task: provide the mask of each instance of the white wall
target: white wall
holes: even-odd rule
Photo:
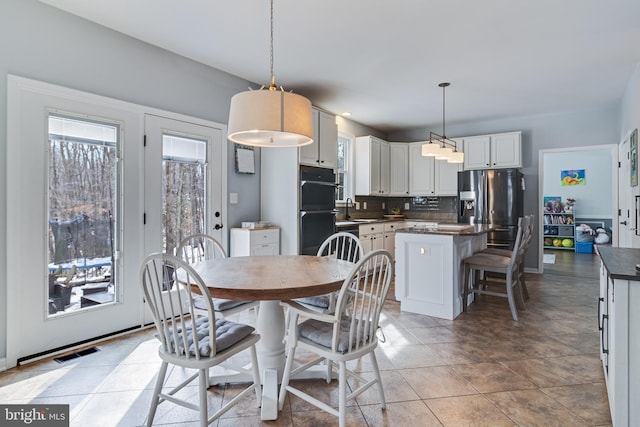
[[[546,196],[560,196],[564,202],[568,198],[576,198],[576,218],[596,218],[611,219],[611,206],[614,200],[611,190],[615,172],[612,169],[612,154],[610,149],[595,149],[586,151],[554,152],[545,153],[544,158],[543,172],[544,184],[542,193]],[[561,171],[580,169],[585,170],[585,185],[561,186]]]
[[[620,134],[620,141],[629,132],[639,127],[640,123],[640,63],[635,65],[636,66],[630,78],[621,102],[620,127],[619,136]]]

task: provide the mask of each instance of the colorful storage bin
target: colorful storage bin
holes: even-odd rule
[[[576,252],[581,253],[592,253],[593,251],[593,243],[591,242],[575,242],[575,246]]]

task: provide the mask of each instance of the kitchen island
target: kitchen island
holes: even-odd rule
[[[613,425],[623,427],[640,425],[640,370],[640,331],[637,327],[640,323],[640,271],[636,270],[636,264],[640,262],[640,248],[620,248],[600,245],[596,245],[596,251],[600,259],[600,295],[598,303],[598,327],[600,335],[600,357],[602,361]]]
[[[462,260],[476,252],[486,248],[487,233],[493,228],[489,225],[449,224],[438,224],[430,227],[413,227],[396,230],[395,241],[396,270],[395,295],[403,311],[452,320],[462,312],[461,282],[463,277]]]

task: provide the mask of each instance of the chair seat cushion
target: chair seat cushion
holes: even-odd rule
[[[513,251],[508,249],[494,248],[486,248],[479,252],[481,254],[486,254],[499,255],[504,256],[511,257],[513,253]]]
[[[499,255],[483,253],[477,253],[464,259],[463,261],[465,265],[475,266],[475,267],[489,271],[493,270],[498,269],[498,270],[505,269],[510,265],[511,258]]]
[[[324,295],[320,295],[300,298],[294,300],[302,304],[307,304],[316,307],[327,309],[330,307],[330,297],[328,293]]]
[[[248,301],[242,301],[225,299],[217,298],[212,298],[215,311],[219,312],[231,309],[239,306],[248,303]],[[200,295],[196,296],[194,294],[194,305],[197,309],[204,310],[208,310],[203,296]]]
[[[193,329],[190,323],[183,328],[178,326],[177,332],[179,336],[178,338],[179,354],[185,354],[183,334],[186,333],[186,342],[188,347],[189,355],[194,357],[198,352],[200,356],[206,357],[213,356],[211,345],[209,338],[209,319],[205,317],[199,317],[196,321],[196,332],[198,339],[198,349],[195,348],[193,333]],[[253,333],[255,329],[251,326],[222,319],[215,319],[216,333],[216,353],[224,351]],[[169,337],[173,347],[173,330],[169,330]]]
[[[332,349],[333,329],[333,325],[329,323],[313,319],[308,319],[298,325],[298,336],[304,340],[325,347],[330,350]],[[346,318],[341,320],[340,329],[336,351],[344,354],[349,351],[349,334],[351,327],[351,318]],[[364,333],[359,343],[361,344],[369,339],[368,334]]]

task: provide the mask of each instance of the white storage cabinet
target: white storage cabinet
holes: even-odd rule
[[[522,167],[521,150],[521,132],[510,132],[506,133],[466,137],[462,138],[464,149],[464,170]]]
[[[404,228],[404,221],[394,221],[392,222],[387,222],[382,225],[384,226],[383,237],[384,241],[383,246],[384,250],[388,251],[392,256],[395,260],[395,238],[396,234],[395,230]]]
[[[314,143],[299,148],[299,163],[307,165],[336,169],[337,165],[337,141],[338,133],[335,115],[332,115],[314,108],[312,111],[313,117]]]
[[[277,227],[271,227],[269,228],[252,229],[240,228],[232,228],[230,233],[231,253],[231,257],[242,256],[253,256],[276,255],[280,254],[280,229]]]
[[[422,156],[421,152],[422,146],[425,142],[409,143],[409,194],[412,196],[457,196],[457,172],[463,169],[461,164],[455,164],[440,160],[435,160],[435,157]],[[463,145],[459,143],[459,148]]]
[[[375,224],[364,224],[359,226],[359,239],[363,245],[364,255],[374,250],[380,249],[384,249],[384,223],[377,223]]]
[[[409,144],[405,143],[389,143],[390,149],[390,196],[403,196],[405,197],[409,195],[409,177],[410,173],[409,162]]]
[[[601,261],[600,276],[600,297],[598,303],[598,324],[600,336],[600,357],[602,361],[613,427],[630,427],[640,425],[640,367],[638,362],[640,358],[640,330],[637,326],[640,322],[640,312],[637,308],[640,304],[640,277],[636,280],[628,280],[636,275],[634,265],[640,255],[638,249],[620,248],[597,248],[601,251],[614,250],[607,257],[615,271],[608,270],[605,261]]]
[[[390,147],[388,142],[372,136],[356,137],[355,174],[355,191],[357,195],[388,196],[390,191]]]

